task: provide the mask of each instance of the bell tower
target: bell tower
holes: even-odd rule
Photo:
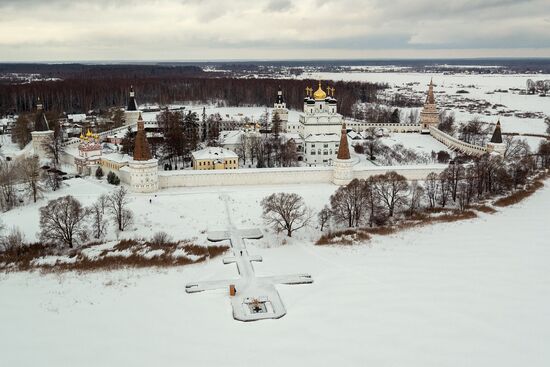
[[[425,103],[420,115],[421,133],[430,134],[430,127],[437,127],[439,120],[439,112],[438,112],[435,100],[433,88],[433,80],[430,81],[428,92]]]

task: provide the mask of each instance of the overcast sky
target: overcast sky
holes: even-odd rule
[[[523,56],[550,56],[550,0],[299,0],[155,0],[98,0],[92,1],[70,0],[0,0],[0,61],[159,60],[270,59],[318,59],[450,57]]]

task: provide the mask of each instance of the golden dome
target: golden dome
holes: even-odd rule
[[[89,137],[93,135],[89,129],[88,128],[86,135],[86,137]]]
[[[315,100],[325,100],[326,96],[327,96],[326,94],[321,87],[321,83],[319,80],[319,86],[317,90],[313,95]]]

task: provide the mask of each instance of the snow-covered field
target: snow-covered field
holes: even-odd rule
[[[442,98],[442,92],[447,96],[456,95],[456,91],[461,89],[469,91],[463,97],[479,100],[485,100],[493,104],[505,105],[507,110],[516,110],[520,112],[540,112],[550,117],[550,98],[533,95],[521,95],[516,91],[510,91],[506,93],[499,93],[487,94],[499,89],[504,90],[511,88],[525,89],[527,79],[539,80],[550,79],[550,75],[542,74],[517,74],[513,75],[491,74],[474,75],[466,74],[458,74],[446,75],[442,73],[384,72],[344,72],[342,73],[306,73],[301,77],[328,80],[363,81],[378,83],[386,83],[393,88],[411,87],[415,92],[426,93],[427,87],[432,77],[435,85],[436,99]],[[495,123],[499,118],[504,132],[544,134],[546,127],[542,118],[521,118],[514,116],[506,116],[502,114],[493,116],[474,114],[458,109],[453,109],[458,122],[465,122],[474,117],[480,117],[485,121]]]
[[[190,295],[183,291],[189,281],[222,279],[235,276],[233,265],[224,266],[219,258],[206,263],[171,269],[122,270],[111,272],[50,274],[18,273],[0,275],[0,357],[4,366],[182,366],[361,366],[549,366],[550,359],[550,275],[548,271],[550,227],[550,189],[548,185],[521,204],[474,220],[427,227],[403,232],[387,237],[376,237],[368,244],[351,247],[315,247],[309,239],[317,232],[313,229],[303,232],[285,245],[280,244],[281,237],[270,234],[260,241],[248,241],[249,253],[262,255],[265,262],[254,265],[258,275],[308,272],[315,278],[315,284],[300,286],[277,286],[288,312],[282,319],[248,323],[233,321],[227,291],[214,291]],[[131,207],[137,214],[137,230],[132,234],[145,236],[157,230],[167,231],[177,238],[197,237],[198,241],[204,240],[203,230],[224,227],[225,210],[219,198],[221,193],[230,196],[233,222],[238,226],[261,226],[259,199],[275,191],[296,192],[304,196],[306,202],[319,210],[336,187],[329,185],[293,185],[289,186],[262,186],[163,191],[149,204],[147,195],[133,195]],[[87,203],[109,188],[90,180],[72,180],[68,191]],[[8,224],[18,223],[30,237],[38,230],[31,206],[1,215]]]

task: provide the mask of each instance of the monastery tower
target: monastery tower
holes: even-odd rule
[[[430,133],[430,126],[437,127],[439,123],[439,113],[437,109],[433,89],[433,80],[431,80],[429,86],[428,92],[425,103],[420,115],[421,131],[423,133]]]
[[[487,152],[490,153],[495,153],[499,154],[503,156],[505,152],[507,146],[503,143],[500,120],[499,122],[498,120],[491,139],[489,143],[487,143]]]
[[[289,111],[288,110],[286,104],[284,100],[283,93],[281,87],[279,87],[272,115],[278,114],[281,121],[280,126],[280,132],[287,132],[288,116]]]
[[[140,113],[139,112],[137,123],[137,133],[135,139],[135,144],[133,156],[129,163],[130,177],[130,184],[133,191],[145,193],[158,191],[158,160],[153,158],[151,152],[147,139],[144,127],[144,122]]]
[[[136,123],[137,123],[140,112],[138,109],[137,103],[133,86],[131,86],[129,94],[129,98],[127,107],[125,111],[125,125],[132,125]]]
[[[34,131],[31,132],[32,142],[32,146],[35,154],[42,158],[47,158],[47,150],[46,146],[52,142],[54,138],[54,131],[50,130],[49,124],[46,117],[41,100],[38,97],[36,108],[37,109],[35,117],[34,126]]]
[[[346,185],[352,180],[353,176],[353,162],[350,155],[348,143],[347,138],[347,131],[346,124],[342,123],[340,138],[340,140],[337,157],[334,163],[333,179],[333,183],[337,185]]]

